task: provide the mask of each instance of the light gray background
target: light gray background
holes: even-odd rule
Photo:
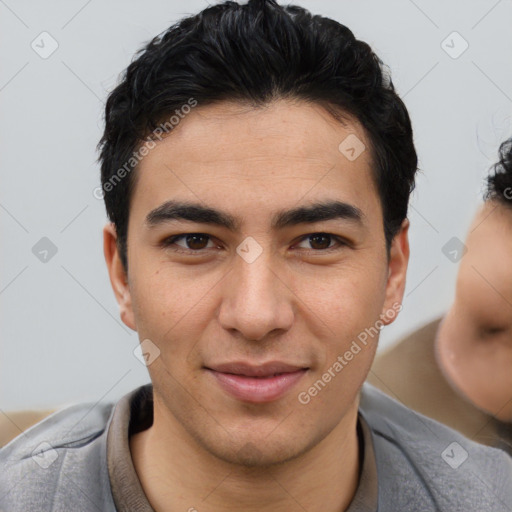
[[[101,1],[97,0],[0,1],[0,149],[1,163],[0,216],[1,230],[0,311],[1,319],[0,408],[53,407],[79,401],[113,400],[149,379],[146,369],[133,355],[138,337],[121,323],[103,259],[101,229],[106,220],[103,203],[92,195],[100,181],[95,147],[101,135],[104,100],[116,83],[118,74],[128,65],[136,49],[184,15],[197,12],[207,6],[206,0]],[[457,267],[440,249],[454,236],[463,240],[481,196],[483,177],[495,157],[499,142],[512,132],[510,117],[512,112],[512,4],[511,0],[448,1],[414,0],[373,1],[297,0],[297,4],[346,24],[359,38],[368,42],[391,68],[393,80],[412,117],[421,170],[410,210],[411,256],[404,307],[397,321],[381,333],[381,349],[416,327],[443,312],[452,300]],[[58,48],[48,59],[42,59],[30,45],[45,30],[58,42]],[[442,42],[456,30],[470,46],[455,60],[442,49]],[[58,253],[44,264],[32,252],[33,245],[46,236],[57,246]],[[461,49],[461,39],[447,39],[453,53]]]

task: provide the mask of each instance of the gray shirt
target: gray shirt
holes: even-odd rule
[[[54,512],[85,511],[126,512],[152,511],[135,472],[129,450],[129,436],[150,426],[152,421],[152,387],[148,385],[135,390],[115,404],[77,405],[55,413],[13,440],[0,451],[0,512],[22,512],[43,511]],[[377,511],[382,512],[412,511],[451,512],[512,512],[512,459],[500,450],[476,444],[450,429],[408,409],[366,383],[361,392],[358,428],[362,464],[358,489],[347,512]]]

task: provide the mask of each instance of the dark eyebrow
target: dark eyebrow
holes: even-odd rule
[[[312,204],[312,205],[298,207],[290,210],[280,212],[273,218],[272,227],[275,230],[304,223],[312,223],[337,219],[352,221],[362,225],[364,216],[363,212],[358,208],[350,204],[339,201],[326,201]]]
[[[149,213],[146,218],[146,223],[150,228],[175,219],[221,226],[235,232],[240,226],[240,221],[228,213],[194,203],[182,202],[170,200],[164,203]],[[326,201],[279,212],[274,215],[271,228],[277,230],[304,223],[312,223],[336,219],[341,219],[363,224],[364,214],[360,209],[350,204],[339,201]]]
[[[221,226],[226,228],[232,231],[236,231],[239,227],[239,222],[231,215],[209,207],[205,207],[199,204],[193,203],[174,201],[171,200],[164,203],[149,213],[146,218],[146,224],[151,227],[158,225],[171,220],[184,220],[199,223],[203,223]]]

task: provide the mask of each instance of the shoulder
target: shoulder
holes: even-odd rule
[[[0,510],[22,510],[28,512],[34,510],[52,510],[56,501],[76,505],[75,509],[87,509],[93,503],[102,501],[100,494],[110,488],[106,463],[106,431],[115,404],[79,404],[55,412],[14,439],[0,450]],[[105,483],[105,488],[98,484],[98,478]]]
[[[3,464],[30,457],[39,444],[44,443],[51,444],[54,449],[67,448],[86,442],[104,430],[114,404],[78,404],[63,409],[51,414],[15,438],[0,450],[0,460]]]
[[[0,448],[7,444],[22,432],[39,422],[57,410],[55,408],[51,410],[24,410],[4,412],[0,415]]]
[[[432,504],[431,510],[449,511],[456,510],[473,511],[479,510],[507,511],[512,499],[512,459],[503,451],[478,444],[446,426],[409,409],[365,382],[361,392],[360,411],[370,427],[374,444],[379,483],[379,497],[384,500],[397,499],[415,503],[416,499]]]

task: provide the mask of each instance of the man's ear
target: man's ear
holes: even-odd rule
[[[115,227],[113,223],[108,223],[103,230],[104,254],[110,278],[111,285],[120,308],[120,315],[121,319],[127,326],[136,331],[130,291],[127,275],[121,260],[117,243],[117,235]]]
[[[409,223],[408,219],[404,219],[398,232],[393,239],[391,244],[388,265],[388,277],[386,287],[386,294],[381,319],[385,325],[391,324],[394,320],[400,311],[406,283],[406,275],[409,258],[409,246],[408,235]]]

